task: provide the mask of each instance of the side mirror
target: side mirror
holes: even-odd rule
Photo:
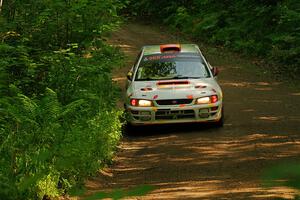
[[[217,67],[213,67],[212,70],[213,76],[217,76],[219,73],[219,69]]]
[[[127,79],[131,81],[133,77],[133,74],[130,70],[127,74]]]

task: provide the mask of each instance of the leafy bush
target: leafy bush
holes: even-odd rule
[[[110,162],[121,135],[120,111],[115,109],[117,91],[111,80],[111,69],[122,62],[122,57],[118,50],[107,45],[103,41],[102,37],[115,28],[119,22],[117,11],[124,5],[117,1],[92,0],[76,1],[56,0],[50,3],[46,0],[36,1],[4,0],[0,18],[0,165],[0,193],[1,199],[34,199],[53,198],[66,193],[70,190],[82,184],[85,178]]]
[[[117,0],[106,1],[108,0],[83,0],[79,1],[71,0],[56,0],[50,2],[46,0],[28,0],[24,1],[18,0],[4,0],[3,3],[1,23],[0,30],[2,32],[14,31],[21,35],[29,42],[31,46],[39,47],[43,49],[48,49],[67,48],[68,44],[73,43],[78,43],[80,46],[85,45],[90,42],[92,38],[102,36],[118,25],[119,19],[117,11],[125,5]]]
[[[105,61],[105,56],[100,54],[92,58],[89,64],[82,58],[73,58],[55,54],[50,58],[55,58],[43,83],[56,89],[55,91],[47,87],[35,93],[29,90],[30,97],[23,94],[21,84],[18,88],[12,82],[6,96],[1,98],[0,120],[1,124],[1,140],[0,159],[1,173],[0,177],[2,186],[1,197],[16,199],[10,194],[15,193],[17,199],[25,198],[27,194],[36,195],[36,191],[49,197],[62,194],[56,186],[61,185],[64,190],[78,183],[82,183],[83,179],[95,172],[112,158],[113,153],[120,137],[120,132],[119,111],[114,111],[115,94],[110,91],[115,91],[110,78],[110,69],[112,62]],[[101,62],[98,67],[92,60]],[[14,81],[19,84],[24,82]],[[24,92],[29,88],[25,87]]]

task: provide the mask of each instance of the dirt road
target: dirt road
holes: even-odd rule
[[[273,199],[282,198],[291,199],[294,193],[292,189],[282,187],[266,188],[261,186],[261,176],[264,169],[278,163],[300,160],[300,90],[289,86],[281,82],[275,81],[259,72],[254,64],[235,55],[228,53],[221,49],[209,48],[202,48],[205,55],[213,66],[218,66],[221,71],[218,78],[225,95],[225,112],[226,118],[225,125],[221,130],[198,125],[165,126],[142,130],[139,136],[125,136],[120,146],[120,150],[108,175],[100,175],[88,181],[87,186],[90,194],[97,191],[106,191],[116,188],[130,188],[134,186],[147,184],[156,186],[156,190],[143,197],[138,197],[133,199]],[[129,61],[128,66],[121,69],[115,73],[114,78],[120,85],[124,84],[126,73],[142,45],[149,44],[183,42],[177,37],[169,34],[156,27],[144,25],[128,24],[112,36],[112,43],[121,47],[127,56]]]

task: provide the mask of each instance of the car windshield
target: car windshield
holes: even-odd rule
[[[135,79],[136,81],[159,80],[182,79],[195,79],[206,78],[210,77],[207,67],[202,59],[199,54],[193,53],[167,53],[165,54],[147,55],[143,57],[136,73]]]

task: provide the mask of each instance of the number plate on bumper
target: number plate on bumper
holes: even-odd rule
[[[168,119],[170,120],[175,119],[173,120],[180,119],[191,119],[195,118],[195,114],[194,110],[157,110],[155,114],[155,119],[158,120],[164,120]]]

